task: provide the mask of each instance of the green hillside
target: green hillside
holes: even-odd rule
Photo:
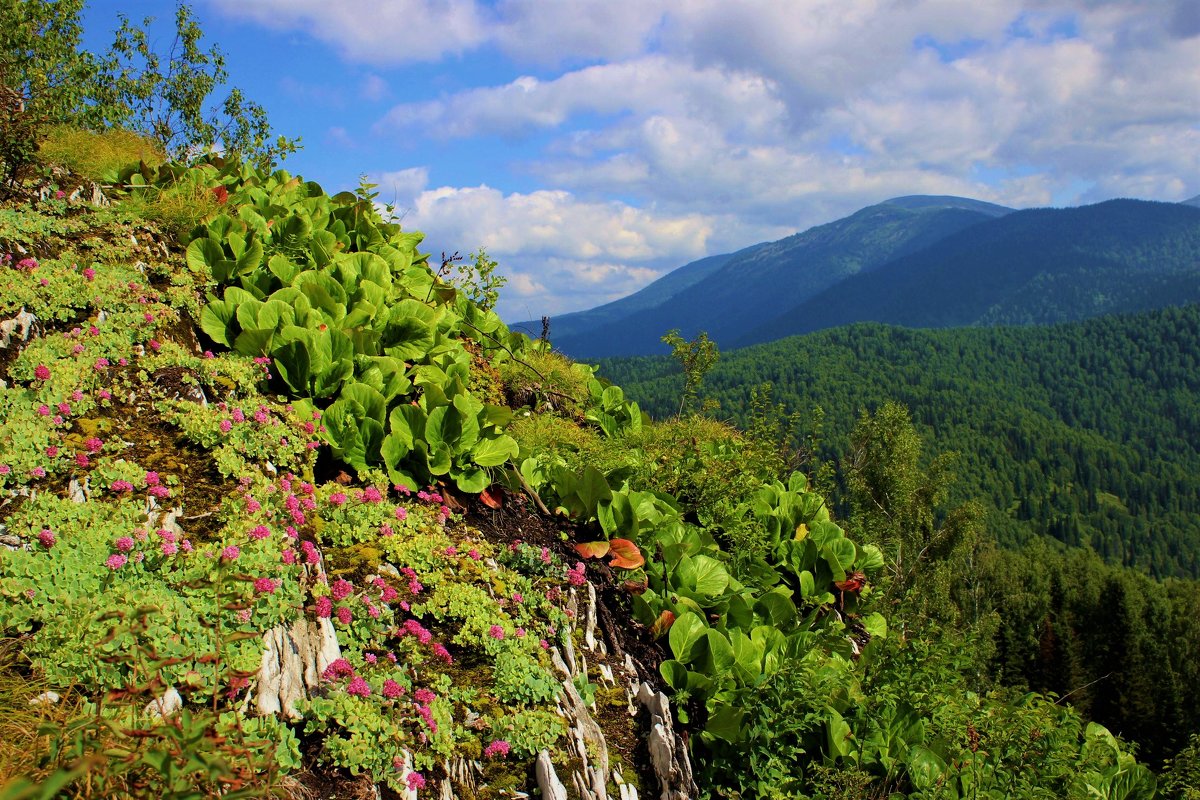
[[[1072,545],[1088,545],[1113,562],[1141,567],[1157,575],[1200,577],[1200,499],[1195,480],[1200,467],[1200,305],[1044,327],[915,330],[862,323],[726,353],[705,381],[705,395],[721,402],[721,414],[746,424],[752,387],[773,383],[775,400],[804,415],[818,405],[825,411],[825,459],[845,454],[849,432],[858,414],[893,399],[905,403],[935,452],[959,452],[960,496],[987,500],[990,528],[1003,543],[1016,544],[1044,534]],[[600,369],[656,415],[673,411],[683,382],[667,359],[606,360]]]
[[[677,328],[689,337],[702,329],[719,342],[733,341],[750,334],[758,326],[850,276],[867,273],[899,257],[922,249],[946,236],[1008,212],[1005,208],[964,198],[915,196],[889,201],[865,208],[847,217],[774,242],[754,246],[729,257],[716,270],[648,308],[622,307],[621,317],[610,321],[589,315],[586,329],[576,325],[577,315],[566,315],[565,328],[554,333],[555,346],[574,357],[585,358],[667,352],[659,339],[666,329]],[[582,313],[593,316],[602,309]]]
[[[917,253],[901,258],[873,273],[850,277],[820,294],[798,303],[784,314],[742,338],[717,339],[734,347],[869,320],[912,327],[1014,324],[1044,324],[1200,301],[1200,210],[1184,204],[1115,200],[1078,208],[1025,210],[992,220],[946,238]]]

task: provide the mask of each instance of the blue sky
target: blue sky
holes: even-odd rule
[[[381,199],[396,202],[406,227],[424,231],[430,253],[488,249],[509,279],[499,310],[510,321],[564,313],[617,299],[690,260],[787,235],[896,195],[958,194],[1019,207],[1089,203],[1118,196],[1174,201],[1200,194],[1200,3],[1195,0],[415,0],[197,0],[191,5],[209,41],[225,51],[231,83],[266,107],[278,132],[302,137],[304,148],[284,166],[335,191],[354,187],[362,173],[380,184]],[[136,20],[153,15],[157,40],[169,47],[175,6],[169,2],[90,0],[86,15],[87,47],[106,50],[120,10]]]

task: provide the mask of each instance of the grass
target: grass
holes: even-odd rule
[[[60,124],[49,129],[39,148],[39,155],[42,162],[57,164],[86,179],[97,182],[113,182],[122,169],[144,162],[151,167],[166,162],[165,152],[156,143],[132,131],[117,129],[101,132],[94,132]]]

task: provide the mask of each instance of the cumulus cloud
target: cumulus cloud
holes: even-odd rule
[[[788,234],[897,194],[960,194],[1017,206],[1094,201],[1117,194],[1179,200],[1200,193],[1200,7],[1196,0],[738,0],[579,0],[571,3],[453,0],[323,3],[310,0],[210,1],[231,13],[327,41],[352,61],[374,65],[361,93],[376,100],[401,96],[391,65],[468,53],[509,60],[504,78],[449,90],[432,100],[397,104],[377,119],[372,132],[380,143],[421,141],[437,152],[470,154],[477,145],[505,154],[503,168],[521,180],[522,192],[479,186],[429,188],[430,171],[420,168],[388,174],[412,207],[407,221],[427,231],[434,247],[464,250],[485,244],[510,272],[510,291],[533,316],[597,304],[687,260]]]
[[[699,214],[666,215],[638,209],[621,202],[589,202],[562,190],[507,194],[483,184],[474,188],[438,187],[418,194],[404,225],[426,233],[425,248],[431,252],[468,252],[484,246],[501,264],[501,271],[509,278],[512,297],[502,297],[500,313],[509,318],[560,313],[594,305],[598,296],[614,298],[635,290],[666,270],[706,254],[715,220]]]
[[[392,65],[436,59],[444,55],[460,53],[478,46],[488,38],[487,13],[471,0],[341,0],[332,3],[327,0],[209,0],[212,5],[225,14],[279,30],[299,30],[336,50],[348,62]]]

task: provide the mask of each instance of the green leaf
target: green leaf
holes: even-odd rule
[[[661,675],[668,686],[677,691],[687,688],[687,682],[688,670],[684,664],[676,660],[668,659],[661,663],[659,669]]]
[[[754,610],[761,618],[775,628],[790,628],[795,622],[798,615],[795,604],[784,590],[777,589],[762,595],[755,604]]]
[[[708,627],[701,617],[693,613],[683,613],[678,615],[670,630],[668,638],[672,652],[680,662],[687,663],[692,660],[697,643],[704,639]]]
[[[736,662],[734,651],[729,639],[721,632],[710,628],[707,632],[708,655],[707,662],[708,667],[705,671],[714,676],[724,676],[732,670]]]
[[[214,341],[226,346],[231,346],[237,330],[235,321],[236,315],[236,307],[231,303],[223,301],[209,302],[202,310],[200,323],[202,331]]]
[[[728,705],[722,704],[711,714],[705,727],[706,732],[729,743],[738,743],[743,737],[742,723],[744,716],[744,711]]]
[[[507,435],[500,436],[480,439],[476,444],[471,454],[472,459],[479,467],[496,467],[517,456],[520,448],[514,438]]]

